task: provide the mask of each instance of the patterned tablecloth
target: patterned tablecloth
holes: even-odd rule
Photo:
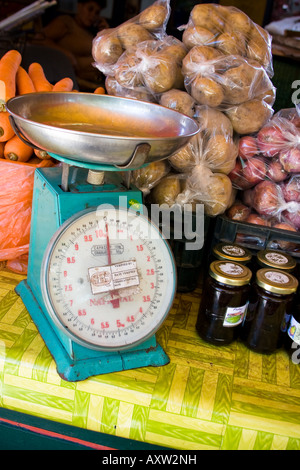
[[[101,375],[76,383],[66,382],[59,377],[53,360],[21,300],[13,290],[23,277],[4,270],[0,274],[0,367],[1,407],[77,427],[180,450],[224,449],[300,449],[300,367],[292,363],[284,351],[280,351],[270,356],[264,356],[249,351],[239,341],[227,347],[217,348],[209,345],[200,340],[195,330],[201,287],[189,294],[178,294],[170,313],[157,335],[157,339],[170,357],[170,364],[156,368],[150,367]]]

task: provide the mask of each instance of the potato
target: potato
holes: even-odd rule
[[[150,32],[138,24],[132,23],[125,23],[118,27],[117,31],[119,40],[120,40],[121,44],[124,49],[128,49],[140,43],[140,42],[147,41],[153,39],[153,37]]]
[[[161,95],[159,103],[163,106],[170,108],[189,116],[189,117],[193,117],[195,112],[194,110],[195,104],[195,100],[185,91],[180,90],[176,89],[171,89]]]
[[[268,32],[258,25],[254,23],[251,28],[250,34],[250,38],[248,42],[247,49],[247,55],[248,57],[257,61],[265,67],[270,67],[271,62],[272,58],[271,53],[271,40]]]
[[[232,139],[220,134],[219,135],[211,136],[208,141],[203,155],[206,165],[214,172],[228,174],[232,171],[235,166],[236,160],[238,153],[238,148]]]
[[[259,43],[255,41],[257,40],[250,40],[247,46],[247,56],[252,59],[256,60],[265,67],[267,67],[270,62],[270,60],[268,46],[266,43]]]
[[[246,36],[250,34],[251,26],[252,26],[252,22],[248,16],[243,12],[237,9],[233,8],[228,10],[226,20],[225,30],[231,32],[231,31],[238,32],[239,32]]]
[[[208,184],[207,189],[207,199],[204,203],[204,210],[206,214],[212,216],[216,216],[224,213],[230,204],[232,191],[232,185],[230,179],[224,174],[218,173],[214,173],[211,177]]]
[[[175,154],[168,158],[168,160],[173,168],[178,171],[181,172],[186,173],[184,172],[189,172],[193,169],[196,164],[196,158],[195,149],[193,145],[193,138],[192,141],[185,146]]]
[[[214,173],[204,165],[199,164],[195,166],[189,177],[187,179],[185,185],[185,189],[178,199],[205,205],[204,206],[204,210],[207,215],[215,216],[224,213],[232,202],[232,185],[230,180],[226,175],[219,173]]]
[[[231,122],[227,116],[222,112],[218,110],[205,106],[197,106],[196,109],[196,119],[198,122],[202,131],[210,137],[212,135],[220,134],[231,137],[233,136],[233,128]]]
[[[120,86],[117,80],[112,76],[107,76],[105,80],[105,88],[108,95],[118,96],[118,93],[121,87]]]
[[[246,42],[245,37],[243,34],[236,32],[224,32],[218,36],[215,42],[215,47],[223,53],[230,55],[246,55]]]
[[[182,69],[180,65],[176,64],[175,74],[173,86],[175,89],[182,90],[182,92],[185,88],[184,83],[184,77],[182,73]]]
[[[271,117],[273,113],[272,109],[262,101],[254,99],[233,107],[228,108],[225,112],[231,122],[233,126],[234,131],[242,135],[247,134],[251,134],[257,132]]]
[[[250,65],[245,61],[239,65],[231,68],[226,71],[222,76],[222,84],[224,88],[225,102],[229,104],[239,104],[249,100],[252,98],[252,89],[256,72],[256,69]]]
[[[141,63],[141,59],[136,56],[135,52],[129,52],[128,50],[120,60],[116,66],[115,71],[115,77],[119,84],[123,87],[131,89],[142,85],[142,77],[141,73],[139,69],[139,64]]]
[[[224,99],[224,95],[223,90],[221,85],[211,78],[203,77],[199,75],[192,81],[191,86],[191,95],[199,104],[206,105],[212,107],[216,107],[220,105]]]
[[[176,176],[166,176],[160,180],[158,184],[152,189],[151,194],[151,202],[159,205],[166,204],[170,206],[174,205],[177,197],[181,190],[180,179]]]
[[[173,38],[173,39],[169,44],[169,41],[166,41],[166,43],[163,47],[163,51],[171,55],[173,59],[175,59],[178,64],[182,65],[182,61],[187,54],[188,51],[187,51],[186,47],[183,42],[180,41],[175,38]]]
[[[194,25],[203,27],[214,33],[219,33],[223,31],[225,25],[224,21],[222,17],[219,13],[218,5],[210,4],[198,4],[194,6],[191,12],[190,17]]]
[[[132,181],[138,189],[142,190],[144,193],[148,193],[161,179],[167,175],[170,169],[169,165],[166,159],[159,161],[153,162],[146,166],[146,167],[135,170],[132,173]]]
[[[97,63],[105,65],[111,65],[115,64],[124,51],[120,41],[117,36],[113,33],[110,32],[113,30],[106,30],[105,33],[100,35],[94,39],[92,49],[92,54],[95,61]]]
[[[149,65],[148,69],[143,71],[143,79],[146,87],[153,93],[162,93],[167,91],[173,88],[175,82],[178,78],[178,66],[176,60],[172,59],[170,55],[161,53],[157,53],[152,55],[149,61]]]
[[[274,103],[276,98],[276,89],[273,87],[269,87],[268,89],[264,90],[260,93],[257,93],[255,96],[256,99],[261,100],[262,100],[267,104],[271,106],[273,106]]]
[[[194,26],[192,25],[187,27],[183,34],[182,39],[183,42],[188,49],[191,49],[195,46],[208,45],[213,46],[215,42],[216,35],[207,29],[200,26]]]
[[[261,64],[255,60],[247,58],[248,64],[252,66],[255,70],[255,75],[253,76],[252,91],[252,98],[258,99],[264,101],[271,106],[274,104],[276,96],[276,89],[273,84],[272,81],[268,75],[269,71]]]
[[[267,30],[255,23],[252,23],[250,33],[250,40],[254,40],[259,43],[261,44],[264,43],[271,44],[271,37]]]
[[[154,4],[142,11],[140,15],[138,20],[140,25],[146,29],[151,32],[161,29],[164,25],[168,18],[168,10],[166,6],[161,4]]]
[[[185,57],[182,62],[182,72],[184,76],[190,76],[190,75],[194,76],[197,71],[197,66],[199,66],[199,70],[201,70],[201,67],[205,66],[207,61],[212,61],[215,59],[222,57],[221,52],[209,46],[194,46],[188,53]],[[211,67],[210,63],[207,65]]]

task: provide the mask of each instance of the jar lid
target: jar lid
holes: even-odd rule
[[[257,260],[259,264],[263,267],[269,267],[279,269],[283,271],[292,271],[296,266],[296,261],[289,255],[283,252],[275,250],[268,249],[266,250],[262,250],[257,253]]]
[[[219,260],[223,260],[225,259],[242,263],[247,262],[251,260],[252,256],[251,252],[247,249],[236,244],[226,243],[223,242],[216,245],[213,250],[215,257]]]
[[[298,280],[294,276],[287,272],[280,271],[276,269],[269,268],[265,268],[257,271],[256,277],[256,281],[259,286],[268,291],[274,293],[285,295],[295,293],[298,287]]]
[[[211,263],[209,273],[211,277],[218,281],[227,285],[238,286],[242,286],[247,284],[251,281],[252,273],[250,269],[242,264],[238,263],[228,260],[218,260]]]

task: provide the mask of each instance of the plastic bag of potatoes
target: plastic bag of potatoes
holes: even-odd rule
[[[191,171],[197,166],[209,168],[213,172],[229,174],[235,166],[238,153],[238,139],[233,136],[232,126],[228,118],[221,112],[205,106],[201,106],[196,108],[196,118],[200,127],[199,133],[182,149],[173,155],[168,159],[172,167],[177,171],[187,173]]]
[[[180,89],[184,89],[184,82],[182,72],[182,58],[186,55],[186,50],[182,42],[171,36],[165,36],[164,39],[144,41],[125,51],[116,64],[114,70],[114,78],[123,88],[138,91],[142,88],[146,89],[150,94],[154,96],[167,91],[173,88]]]
[[[148,199],[151,204],[157,204],[161,205],[166,204],[170,207],[177,204],[183,207],[187,205],[195,211],[196,204],[203,204],[205,214],[213,217],[223,213],[233,204],[236,192],[233,188],[230,180],[227,175],[220,173],[214,173],[208,168],[204,166],[198,165],[189,173],[173,174],[170,173],[159,181],[152,190]]]
[[[233,131],[230,121],[222,112],[206,107],[200,107],[196,112],[200,126],[200,131],[188,144],[168,159],[173,171],[159,181],[151,191],[150,197],[151,203],[172,205],[177,204],[182,205],[191,204],[193,208],[195,204],[203,204],[205,214],[215,216],[223,213],[233,202],[235,193],[228,175],[235,166],[238,150],[237,142],[233,136]]]
[[[170,14],[170,7],[169,0],[157,0],[150,6],[143,11],[138,15],[115,28],[106,29],[102,31],[94,38],[92,48],[92,53],[94,61],[94,66],[100,70],[105,75],[114,75],[114,67],[118,60],[124,52],[129,50],[133,47],[142,42],[164,37]]]
[[[198,104],[204,105],[224,111],[230,120],[235,131],[240,134],[256,132],[272,117],[273,111],[272,106],[275,100],[275,88],[265,69],[256,61],[239,56],[226,56],[214,48],[207,46],[194,46],[183,59],[182,72],[186,90]]]
[[[191,11],[188,23],[178,28],[179,30],[183,31],[182,39],[187,48],[191,49],[196,46],[207,46],[214,50],[226,55],[238,55],[256,61],[265,68],[271,78],[273,74],[271,42],[271,37],[269,33],[250,19],[244,12],[235,7],[228,7],[217,4],[204,4],[196,4]]]

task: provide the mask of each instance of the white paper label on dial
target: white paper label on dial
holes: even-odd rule
[[[154,334],[166,317],[172,305],[176,290],[176,267],[169,247],[157,228],[153,226],[147,218],[124,209],[102,210],[90,210],[78,214],[65,223],[57,232],[52,239],[45,255],[42,272],[43,297],[49,313],[57,326],[75,341],[87,347],[102,350],[110,349],[115,350],[127,349],[144,341]]]
[[[127,261],[109,266],[89,268],[89,273],[92,293],[95,294],[126,288],[139,285],[139,279],[138,272],[136,266],[136,261]]]

